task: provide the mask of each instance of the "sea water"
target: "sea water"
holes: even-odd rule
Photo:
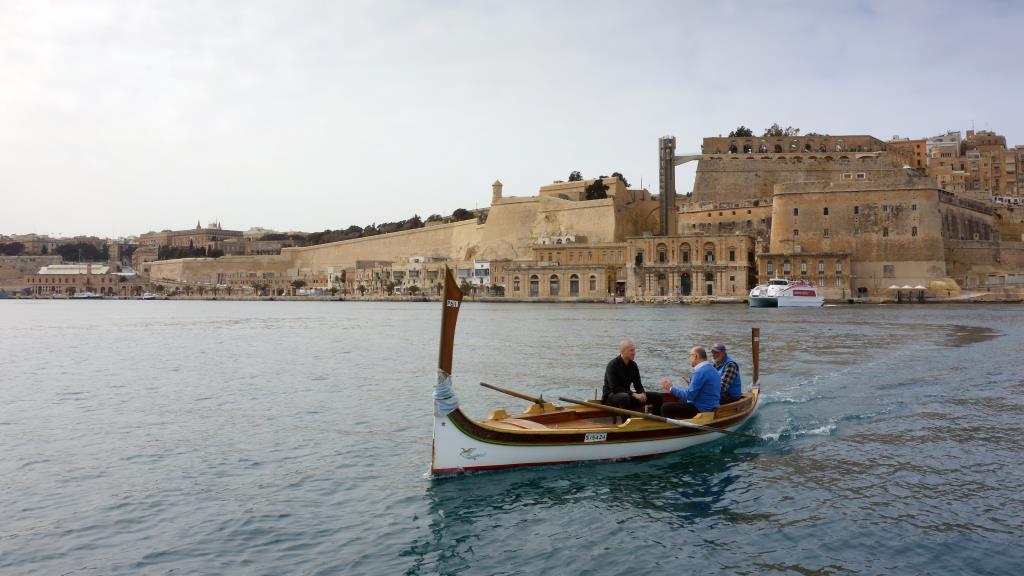
[[[579,464],[490,472],[439,480],[427,476],[440,313],[438,303],[123,301],[4,301],[0,303],[0,574],[649,574],[695,572],[753,574],[1017,574],[1023,565],[1024,453],[1024,307],[1017,305],[838,306],[819,309],[750,309],[744,306],[465,304],[461,311],[452,376],[464,411],[481,418],[492,408],[523,409],[526,403],[477,386],[480,380],[534,395],[589,397],[602,386],[603,369],[624,337],[637,341],[637,362],[647,385],[684,374],[689,346],[725,342],[750,386],[750,327],[762,328],[762,407],[746,429],[763,439],[725,438],[685,452],[637,461]]]

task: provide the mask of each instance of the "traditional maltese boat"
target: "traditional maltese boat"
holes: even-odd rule
[[[434,392],[434,418],[431,472],[437,476],[470,471],[587,461],[620,460],[664,454],[712,441],[726,435],[757,437],[738,431],[757,410],[759,394],[758,370],[759,348],[759,330],[752,329],[753,373],[753,389],[743,394],[741,399],[687,420],[679,420],[602,405],[599,400],[587,401],[561,397],[562,405],[484,383],[480,385],[532,402],[528,409],[518,414],[510,414],[504,409],[494,409],[485,420],[472,419],[462,412],[452,386],[452,366],[454,335],[463,295],[447,269],[445,282],[438,372]]]

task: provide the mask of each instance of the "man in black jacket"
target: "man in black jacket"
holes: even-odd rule
[[[638,367],[635,362],[636,348],[635,344],[629,340],[624,340],[619,347],[619,355],[612,359],[608,364],[605,372],[602,402],[607,405],[638,411],[643,411],[646,404],[652,404],[652,413],[659,414],[663,400],[660,392],[646,392],[642,384]],[[635,391],[631,391],[631,384]]]

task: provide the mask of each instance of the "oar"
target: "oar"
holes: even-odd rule
[[[541,406],[545,405],[545,402],[542,395],[538,398],[486,383],[480,382],[481,386],[521,399],[533,402]],[[556,407],[556,409],[561,409],[561,407]]]
[[[683,421],[626,409],[563,397],[557,397],[562,401],[577,404],[610,412],[633,417],[637,417],[670,424],[685,428],[688,428],[737,436],[758,439],[762,439],[755,435],[691,423]]]

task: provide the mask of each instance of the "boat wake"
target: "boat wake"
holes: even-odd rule
[[[765,440],[771,442],[776,442],[808,436],[830,436],[838,427],[838,423],[833,420],[814,428],[803,428],[791,426],[791,421],[787,421],[777,432],[763,432],[759,435]]]

